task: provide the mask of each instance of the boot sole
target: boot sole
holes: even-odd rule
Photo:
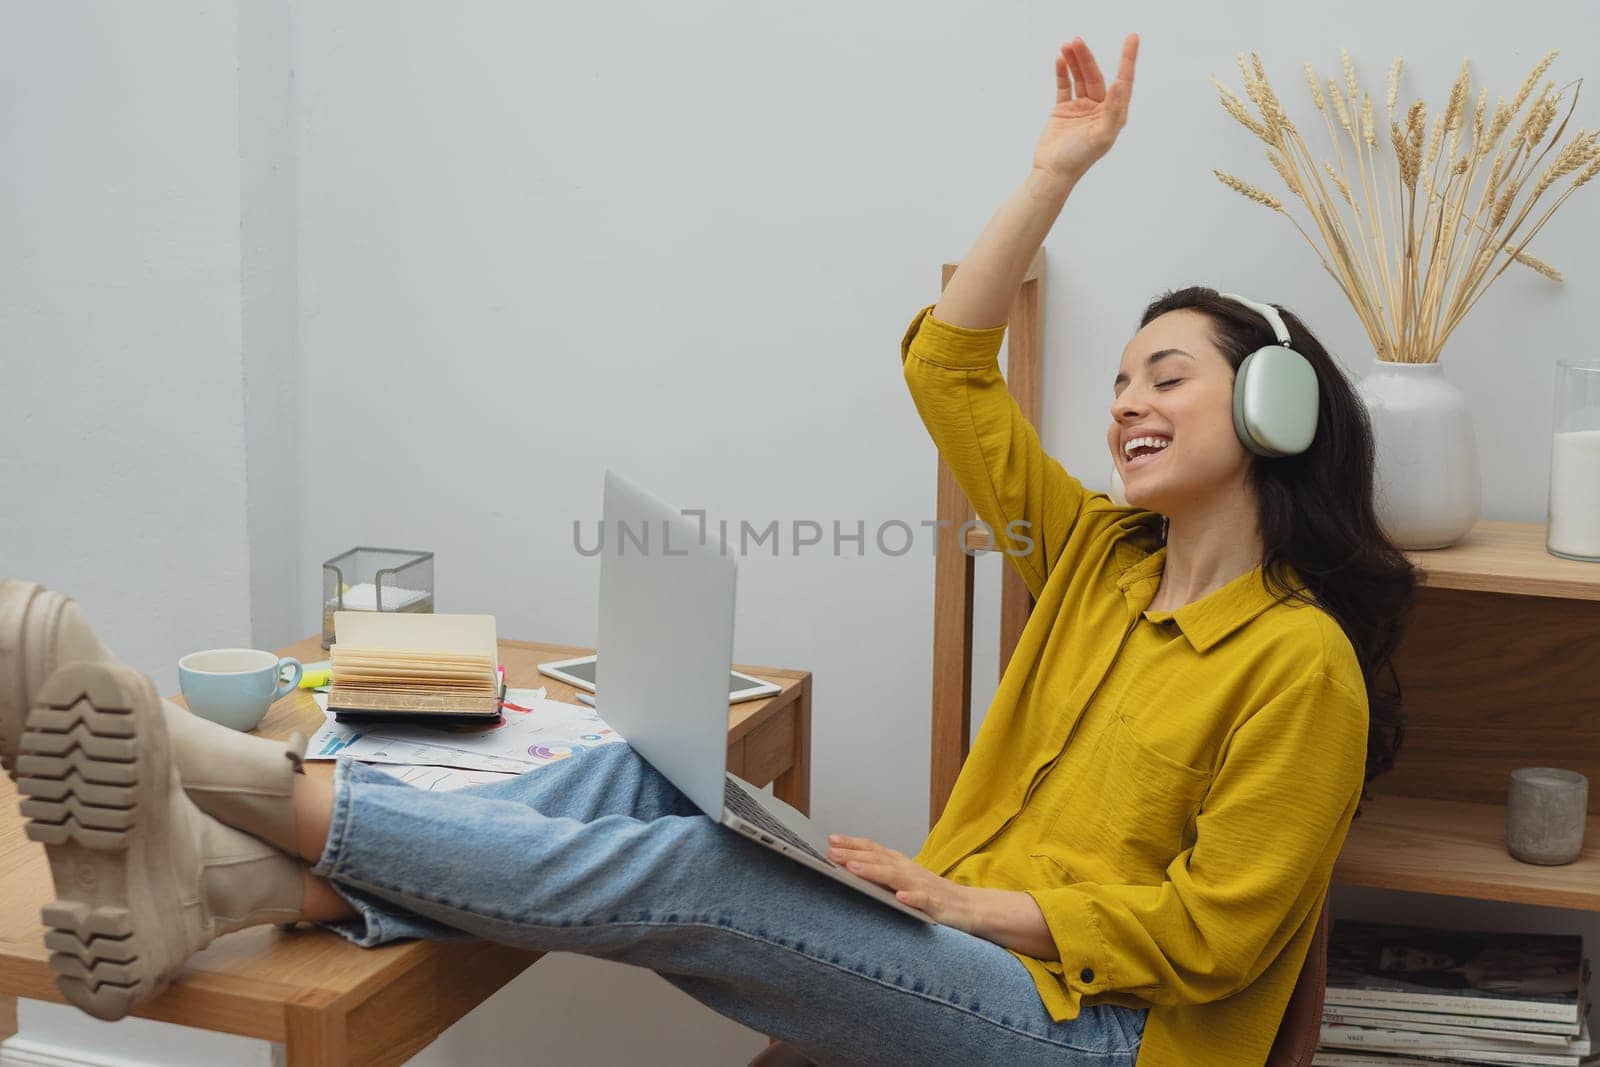
[[[15,766],[27,837],[45,845],[58,898],[41,912],[56,985],[67,1000],[99,1019],[116,1021],[167,985],[159,926],[161,915],[180,909],[176,884],[159,843],[166,828],[171,773],[159,701],[150,682],[138,672],[117,664],[82,662],[61,666],[44,682],[28,712]]]

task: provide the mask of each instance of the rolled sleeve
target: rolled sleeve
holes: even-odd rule
[[[1097,916],[1086,895],[1054,889],[1024,890],[1038,905],[1057,947],[1059,960],[1039,960],[1014,953],[1030,970],[1053,976],[1062,993],[1061,1001],[1049,1006],[1057,1022],[1075,1018],[1080,1011],[1082,996],[1117,989],[1112,952],[1100,930]]]
[[[998,367],[998,356],[1007,326],[1003,324],[997,327],[976,329],[957,326],[935,318],[931,313],[935,305],[929,305],[916,314],[902,339],[901,354],[903,362],[908,358],[914,345],[919,358],[940,367],[961,370],[982,370],[990,366]]]

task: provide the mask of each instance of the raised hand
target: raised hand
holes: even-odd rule
[[[1109,150],[1127,119],[1139,41],[1136,33],[1126,37],[1116,80],[1108,88],[1092,53],[1080,36],[1062,47],[1056,59],[1057,99],[1035,152],[1034,167],[1075,180]]]

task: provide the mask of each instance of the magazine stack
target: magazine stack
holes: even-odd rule
[[[1331,927],[1324,1018],[1313,1067],[1436,1067],[1439,1063],[1541,1065],[1560,1067],[1600,1064],[1600,1055],[1593,1054],[1586,1019],[1590,967],[1579,935],[1483,933],[1336,919]]]

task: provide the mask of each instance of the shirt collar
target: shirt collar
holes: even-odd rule
[[[1127,566],[1117,580],[1131,613],[1142,613],[1152,622],[1174,621],[1196,651],[1203,653],[1285,598],[1268,591],[1263,582],[1264,567],[1258,566],[1198,599],[1173,611],[1149,611],[1148,607],[1158,589],[1167,551],[1164,545]],[[1289,587],[1310,593],[1294,569],[1283,563],[1283,575]]]

